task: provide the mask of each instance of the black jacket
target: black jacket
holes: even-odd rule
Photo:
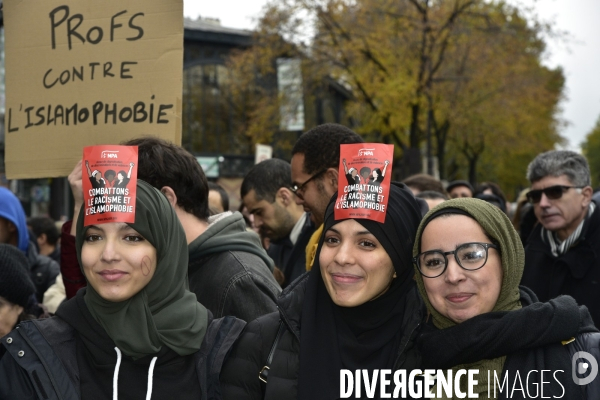
[[[597,361],[600,356],[600,334],[594,326],[586,306],[579,306],[570,296],[562,296],[545,303],[539,302],[532,291],[525,287],[520,287],[522,309],[511,311],[500,311],[481,314],[449,328],[439,330],[430,322],[426,323],[416,343],[421,355],[423,369],[447,369],[456,366],[463,368],[474,368],[481,361],[505,356],[502,375],[495,384],[494,377],[490,376],[490,389],[499,385],[498,399],[518,399],[541,398],[542,386],[545,398],[562,398],[571,400],[598,399],[600,392],[600,379],[596,379],[590,384],[579,386],[574,383],[572,372],[580,357],[573,357],[577,351],[587,351]]]
[[[584,333],[577,336],[575,341],[569,344],[567,348],[572,359],[575,354],[582,351],[586,352],[592,355],[595,360],[600,360],[600,333]],[[589,384],[580,386],[583,398],[589,400],[596,399],[600,399],[600,378],[596,378]],[[583,358],[578,362],[584,362]],[[571,365],[577,365],[575,362]]]
[[[283,271],[285,278],[283,286],[284,288],[306,272],[306,247],[311,237],[315,230],[314,224],[310,219],[310,215],[306,213],[306,218],[295,244],[292,243],[288,236],[281,240],[271,242],[268,249],[267,253],[273,260],[276,266]]]
[[[309,274],[307,273],[295,281],[283,291],[278,301],[279,312],[268,314],[248,324],[238,340],[223,367],[221,375],[221,384],[223,399],[228,400],[256,399],[275,400],[296,399],[298,386],[300,339],[302,306]],[[424,313],[424,308],[415,285],[407,295],[405,317],[401,324],[403,332],[394,369],[404,369],[411,370],[418,367],[420,363],[419,355],[413,346],[413,341],[417,335]],[[280,325],[280,321],[283,321],[284,330],[278,341],[268,372],[267,385],[259,379],[259,373],[265,365]]]
[[[60,268],[59,264],[48,256],[40,255],[32,242],[30,242],[26,255],[29,263],[30,271],[30,276],[36,288],[36,298],[39,303],[43,303],[43,295],[48,288],[55,283],[57,277],[60,272]]]
[[[241,214],[237,212],[219,214],[210,218],[210,227],[189,245],[189,263],[188,274],[191,291],[195,293],[199,302],[212,312],[215,318],[230,315],[246,321],[250,321],[276,310],[276,298],[282,290],[272,274],[273,263],[261,246],[259,237],[253,232],[248,232]]]
[[[0,354],[0,400],[59,399],[71,400],[80,399],[80,371],[78,366],[76,346],[78,345],[77,332],[74,328],[59,317],[22,322],[17,328],[1,339]],[[194,356],[195,371],[200,389],[200,399],[217,399],[221,397],[218,378],[223,360],[244,326],[244,322],[231,317],[214,320],[210,323],[200,350]]]
[[[562,256],[556,257],[552,255],[549,246],[541,240],[541,225],[536,226],[528,239],[525,249],[525,267],[521,284],[532,289],[541,302],[545,302],[562,294],[572,296],[579,304],[587,306],[596,326],[600,328],[600,206],[595,211],[584,226],[582,233],[578,242]]]

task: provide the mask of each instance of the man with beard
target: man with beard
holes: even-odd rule
[[[314,230],[309,214],[303,211],[303,206],[296,203],[295,196],[291,189],[291,168],[288,162],[278,159],[268,159],[254,166],[245,177],[241,187],[241,194],[244,205],[254,217],[255,227],[259,229],[261,235],[269,238],[271,243],[267,251],[276,264],[283,272],[285,277],[284,287],[305,272],[305,248]]]

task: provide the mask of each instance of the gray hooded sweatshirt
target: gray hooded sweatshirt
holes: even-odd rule
[[[247,231],[243,216],[238,212],[225,212],[209,218],[209,228],[189,244],[189,264],[188,271],[191,291],[195,293],[200,303],[210,310],[215,318],[230,315],[249,322],[263,315],[277,310],[276,301],[281,289],[272,274],[273,262],[261,245],[260,239],[256,233]]]

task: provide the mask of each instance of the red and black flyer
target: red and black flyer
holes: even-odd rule
[[[335,207],[335,220],[353,218],[369,219],[379,222],[384,222],[387,210],[388,198],[390,187],[394,146],[380,143],[361,143],[357,144],[341,144],[340,149],[340,158],[338,188],[338,196]]]
[[[99,146],[89,146],[84,148],[82,168],[82,183],[84,195],[84,226],[113,222],[126,222],[131,223],[135,222],[136,186],[137,180],[138,146],[101,145]]]

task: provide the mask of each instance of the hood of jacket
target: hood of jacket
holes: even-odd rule
[[[228,251],[238,251],[250,253],[258,256],[263,259],[272,272],[274,268],[274,264],[272,259],[268,255],[262,246],[259,236],[255,232],[247,231],[245,222],[241,213],[237,212],[226,212],[209,217],[209,226],[205,232],[189,244],[189,256],[190,262],[217,253]]]
[[[14,224],[17,229],[18,235],[18,241],[17,246],[22,252],[27,252],[29,245],[29,235],[26,222],[25,213],[19,200],[10,190],[0,187],[0,216]]]

